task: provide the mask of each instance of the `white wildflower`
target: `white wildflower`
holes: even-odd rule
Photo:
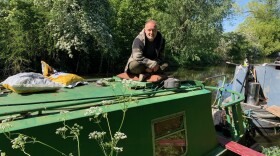
[[[80,129],[81,131],[82,129],[84,128],[76,123],[71,127],[70,135],[71,134],[79,135],[80,133]]]
[[[96,118],[101,114],[102,114],[103,111],[102,108],[98,107],[90,107],[90,108],[86,110],[85,115],[88,116],[88,115],[92,115]]]
[[[102,105],[109,105],[114,103],[114,100],[104,100],[100,103],[102,103]]]
[[[13,126],[9,123],[7,122],[3,122],[3,120],[1,124],[0,122],[0,129],[4,131],[7,129],[11,128]]]
[[[29,138],[21,134],[20,135],[12,140],[11,139],[12,147],[13,149],[24,148],[24,147],[27,142],[26,140]]]
[[[113,147],[113,149],[117,152],[122,152],[123,151],[123,147]]]
[[[116,132],[114,136],[114,139],[119,140],[127,138],[127,137],[124,133],[118,132]]]
[[[95,140],[103,138],[104,135],[105,137],[106,133],[107,132],[102,131],[104,132],[99,132],[95,131],[89,134],[89,139],[97,139]]]
[[[61,127],[55,130],[57,131],[54,133],[59,134],[66,134],[64,133],[68,130],[67,127],[63,126],[65,127]]]

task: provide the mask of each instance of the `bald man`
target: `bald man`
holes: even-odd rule
[[[157,22],[153,20],[148,20],[145,24],[144,28],[138,35],[134,40],[132,46],[132,53],[129,59],[125,68],[125,72],[135,74],[139,74],[139,81],[143,81],[150,75],[159,71],[160,70],[164,70],[168,65],[167,63],[163,63],[164,50],[165,44],[165,40],[157,29]]]

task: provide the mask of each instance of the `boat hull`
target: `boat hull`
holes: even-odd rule
[[[184,150],[183,155],[196,156],[203,156],[211,153],[211,155],[219,155],[226,151],[220,145],[216,138],[216,134],[211,115],[211,92],[205,89],[180,92],[176,93],[172,92],[151,96],[143,96],[139,98],[137,102],[127,103],[119,103],[110,105],[100,106],[101,109],[108,114],[110,129],[113,134],[118,131],[124,114],[124,110],[128,109],[125,114],[123,125],[119,131],[126,134],[127,138],[119,141],[118,147],[125,147],[121,155],[126,156],[160,155],[156,148],[164,136],[157,136],[155,130],[156,121],[163,121],[171,119],[178,116],[183,119],[182,122],[184,128],[180,130],[180,134],[184,134],[181,145],[172,144],[174,150]],[[70,138],[66,140],[55,134],[56,129],[63,126],[64,119],[66,125],[72,126],[76,123],[83,127],[79,137],[81,155],[103,155],[102,151],[97,142],[89,139],[89,133],[95,131],[104,131],[108,134],[110,133],[107,122],[104,117],[100,122],[100,126],[94,123],[89,121],[90,116],[84,114],[88,109],[77,106],[76,110],[72,110],[67,113],[59,114],[58,111],[64,110],[66,107],[49,111],[38,112],[38,115],[34,115],[10,122],[9,123],[13,126],[4,130],[0,136],[0,150],[8,155],[24,155],[19,149],[12,149],[11,141],[4,136],[8,132],[11,134],[19,133],[33,137],[37,140],[45,143],[67,154],[71,153],[78,156],[77,141]],[[32,155],[40,155],[44,156],[57,155],[61,155],[56,151],[51,149],[38,143],[33,144],[26,144],[25,151]],[[87,103],[87,107],[94,106],[100,102]],[[165,132],[167,137],[173,134],[173,133]],[[174,134],[178,132],[174,130]],[[101,130],[99,126],[103,127]]]

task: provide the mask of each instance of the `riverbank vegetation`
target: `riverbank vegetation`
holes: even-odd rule
[[[264,148],[264,146],[262,152],[263,150],[262,154],[263,153],[267,156],[275,156],[280,155],[280,148],[277,146],[272,146],[274,147]]]
[[[131,45],[134,38],[141,30],[147,19],[154,19],[158,21],[159,29],[167,40],[165,55],[172,66],[187,66],[195,64],[216,64],[226,60],[242,59],[257,56],[267,56],[280,50],[280,15],[279,0],[255,0],[249,3],[248,9],[249,15],[245,21],[236,32],[224,33],[222,23],[224,19],[235,13],[236,7],[232,0],[217,1],[165,0],[96,0],[92,1],[88,0],[1,0],[0,5],[0,76],[6,76],[20,72],[28,71],[41,72],[41,60],[48,62],[60,71],[71,72],[82,74],[113,73],[121,73],[131,52]]]

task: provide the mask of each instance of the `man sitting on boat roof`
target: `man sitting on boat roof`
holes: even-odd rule
[[[165,40],[162,35],[157,29],[157,22],[153,20],[148,20],[145,24],[144,28],[138,35],[134,40],[132,46],[132,53],[129,59],[125,68],[125,72],[132,74],[136,74],[139,75],[139,81],[143,81],[152,74],[164,70],[168,65],[169,64],[163,62],[164,55],[165,41]]]

